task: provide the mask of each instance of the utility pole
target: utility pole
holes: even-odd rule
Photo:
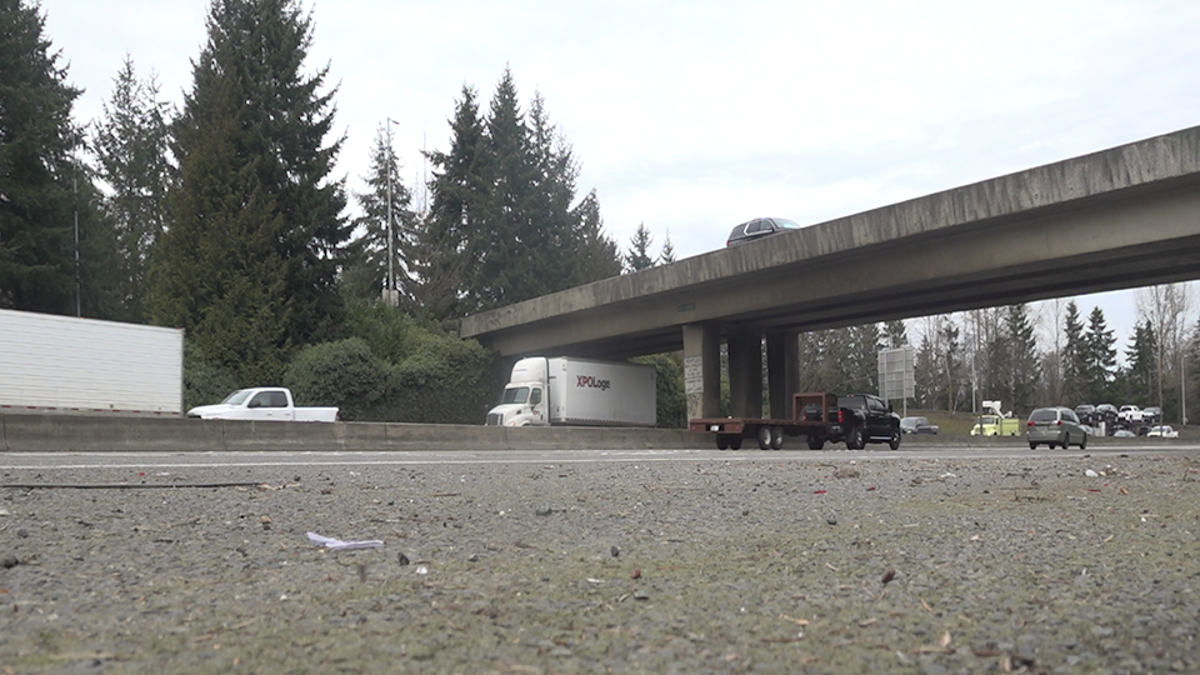
[[[79,213],[77,176],[73,174],[72,179],[73,190],[74,226],[74,249],[76,304],[76,315],[81,318],[81,278],[80,263],[79,240]],[[78,171],[78,165],[76,165],[74,170]]]
[[[1186,350],[1181,348],[1180,353],[1180,380],[1181,410],[1181,426],[1185,426],[1188,422],[1187,411],[1186,382],[1186,364],[1185,360]]]
[[[398,305],[395,290],[393,237],[392,186],[392,175],[393,163],[391,126],[393,121],[389,116],[386,121],[387,135],[387,225],[386,229],[388,240],[388,274],[385,293],[388,305],[394,307]]]

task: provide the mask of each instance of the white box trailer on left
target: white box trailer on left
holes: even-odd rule
[[[183,330],[13,310],[0,310],[0,413],[25,412],[61,412],[104,413],[155,416],[181,416],[183,403]]]

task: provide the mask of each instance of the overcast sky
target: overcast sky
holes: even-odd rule
[[[811,224],[1200,124],[1200,3],[1193,0],[1009,0],[1005,2],[850,0],[839,2],[670,2],[610,0],[605,3],[364,0],[303,0],[316,28],[306,67],[330,66],[330,84],[338,87],[336,122],[347,138],[337,169],[359,190],[375,132],[392,117],[393,144],[414,195],[425,171],[420,150],[448,150],[448,121],[464,84],[476,88],[485,108],[506,65],[526,103],[540,91],[549,113],[583,165],[577,193],[598,192],[607,231],[624,251],[640,222],[652,232],[656,254],[668,232],[679,259],[722,247],[731,226],[759,215],[776,215]],[[68,81],[86,89],[75,107],[80,122],[98,117],[127,52],[141,76],[157,73],[164,99],[179,104],[206,36],[207,0],[42,0],[47,36],[70,65]],[[1135,320],[1133,291],[1078,298],[1083,315],[1099,304],[1124,347]]]

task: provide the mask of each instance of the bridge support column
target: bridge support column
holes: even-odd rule
[[[687,399],[687,413],[688,419],[720,417],[720,326],[717,322],[683,325],[685,391]]]
[[[789,330],[768,330],[765,335],[767,351],[767,363],[770,417],[777,419],[791,417],[792,395],[798,391],[799,383],[799,355],[798,332]]]
[[[762,378],[762,336],[758,330],[739,326],[730,326],[728,333],[728,347],[731,414],[735,417],[761,417],[763,393]]]

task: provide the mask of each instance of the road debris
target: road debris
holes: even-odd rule
[[[308,531],[307,536],[309,540],[329,550],[347,550],[382,547],[385,543],[381,540],[369,540],[347,541],[327,537]]]

